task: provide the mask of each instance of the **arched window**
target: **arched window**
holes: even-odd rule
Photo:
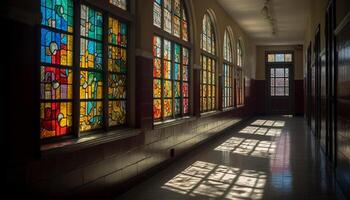
[[[243,54],[241,40],[238,40],[237,43],[237,65],[235,75],[236,75],[235,80],[236,84],[236,103],[238,106],[244,104],[244,86],[243,69],[242,71],[243,65]]]
[[[200,61],[201,65],[200,84],[200,108],[201,112],[206,112],[216,110],[217,106],[216,99],[216,79],[217,75],[216,62],[216,43],[214,29],[212,20],[209,13],[205,13],[203,20],[203,27],[201,35],[201,54]]]
[[[124,20],[113,17],[112,13],[107,13],[103,11],[111,8],[101,8],[91,7],[83,4],[79,5],[75,4],[73,0],[41,0],[41,14],[42,18],[41,25],[41,104],[40,108],[41,138],[44,139],[68,135],[74,135],[79,136],[80,132],[111,129],[126,124],[126,98],[127,44],[128,26]],[[109,0],[113,4],[126,9],[126,0],[119,0],[115,1]],[[79,13],[75,12],[74,6],[80,6]],[[108,19],[107,26],[103,26],[103,19]],[[80,30],[80,35],[74,38],[76,30]],[[72,16],[80,16],[78,20]],[[108,51],[108,55],[103,54]]]
[[[234,70],[233,63],[233,57],[231,41],[232,41],[229,33],[228,28],[225,30],[224,39],[224,43],[223,52],[224,56],[223,69],[223,103],[222,101],[223,108],[227,108],[232,107],[234,102],[233,95],[234,90],[233,89],[233,68]]]
[[[188,36],[188,24],[183,0],[154,0],[153,21],[158,33],[153,38],[153,114],[153,118],[155,123],[163,122],[167,120],[183,117],[189,114],[189,99],[190,47],[191,49]]]
[[[109,0],[110,3],[124,10],[127,10],[127,0]]]
[[[167,32],[177,37],[177,38],[181,38],[184,41],[188,41],[188,25],[187,18],[184,7],[183,2],[183,0],[154,0],[153,20],[153,24],[157,27],[162,29]]]

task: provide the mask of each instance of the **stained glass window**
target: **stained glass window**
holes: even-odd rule
[[[102,46],[103,20],[102,13],[85,5],[81,5],[81,21],[80,28],[81,32],[80,45],[80,66],[81,70],[80,75],[80,125],[80,131],[86,131],[101,128],[103,124],[102,118],[103,112],[103,72],[102,61],[103,53]]]
[[[122,125],[126,123],[126,103],[127,95],[126,97],[127,63],[127,28],[126,24],[116,19],[110,17],[108,25],[109,28],[108,33],[108,58],[108,90],[109,106],[108,110],[109,122],[109,126]]]
[[[233,58],[231,41],[228,30],[225,31],[224,40],[224,51],[223,49],[224,55],[223,74],[223,103],[222,101],[223,108],[233,107]]]
[[[41,139],[67,135],[72,133],[73,113],[79,115],[79,120],[73,122],[78,124],[81,132],[100,129],[104,126],[124,125],[126,121],[127,93],[126,89],[127,79],[127,59],[128,27],[126,23],[111,17],[106,18],[108,22],[104,27],[103,18],[103,12],[85,5],[80,5],[79,13],[74,13],[74,0],[41,0],[41,33],[40,95],[41,103],[40,107]],[[79,24],[80,38],[74,38],[73,16],[80,16]],[[110,3],[127,11],[127,0],[109,0]],[[73,66],[74,52],[79,54],[78,66]],[[73,87],[77,88],[79,93],[73,96]],[[74,39],[78,41],[78,45],[73,46]],[[79,110],[73,110],[76,105],[80,105]],[[79,95],[79,98],[73,101],[73,97]],[[109,53],[104,57],[104,52]],[[104,47],[104,43],[109,44]]]
[[[215,110],[217,108],[216,97],[216,85],[217,81],[216,80],[217,74],[216,65],[215,46],[216,44],[214,31],[212,21],[208,13],[203,17],[203,29],[201,35],[201,44],[202,54],[200,58],[201,71],[200,76],[200,108],[201,112],[206,112]]]
[[[127,0],[109,0],[110,3],[124,10],[127,10]]]
[[[208,13],[204,15],[202,27],[201,39],[200,46],[201,44],[201,49],[211,54],[215,55],[216,53],[215,44],[216,46],[215,35],[214,30],[211,18]]]
[[[242,71],[243,63],[243,54],[242,45],[240,40],[238,40],[237,43],[237,67],[235,73],[235,83],[236,89],[235,87],[236,95],[235,94],[236,101],[236,105],[243,105],[244,103],[244,96],[245,96],[244,92],[245,86],[244,87],[243,69]]]
[[[163,30],[163,33],[153,38],[153,99],[153,117],[155,122],[159,122],[184,116],[189,114],[189,56],[190,54],[188,45],[183,45],[184,42],[187,43],[189,39],[188,34],[188,24],[183,0],[154,0],[153,19],[153,25]],[[175,38],[169,39],[169,34],[175,36]]]
[[[177,43],[155,36],[153,40],[153,53],[154,57],[153,76],[154,77],[153,84],[153,116],[155,121],[161,121],[186,115],[188,114],[189,110],[188,104],[189,100],[189,50]]]
[[[185,12],[183,0],[154,0],[153,17],[153,24],[157,27],[158,27],[171,34],[185,41],[188,41],[188,24],[186,14]]]
[[[60,136],[70,134],[72,130],[72,120],[73,72],[72,68],[73,64],[73,0],[41,0],[41,14],[42,18],[41,25],[41,59],[40,73],[41,87],[40,97],[41,101],[40,110],[40,135],[42,139]]]
[[[292,62],[293,60],[292,54],[290,53],[269,53],[268,52],[267,57],[269,63],[280,62]]]

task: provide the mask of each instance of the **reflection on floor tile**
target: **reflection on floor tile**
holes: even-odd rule
[[[288,116],[280,117],[265,117],[253,120],[240,127],[226,130],[222,136],[198,148],[147,180],[133,188],[118,198],[118,200],[137,199],[147,200],[164,199],[170,200],[174,199],[198,199],[202,200],[211,199],[241,200],[256,199],[335,199],[332,175],[325,169],[324,161],[319,149],[306,127],[302,118],[295,118]]]

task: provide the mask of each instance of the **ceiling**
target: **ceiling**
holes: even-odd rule
[[[302,44],[304,40],[304,37],[307,24],[307,18],[310,12],[310,7],[309,0],[272,0],[272,11],[276,20],[277,32],[276,36],[272,34],[272,29],[268,22],[261,13],[265,0],[217,0],[222,6],[233,18],[248,35],[254,40],[257,45],[283,45]]]

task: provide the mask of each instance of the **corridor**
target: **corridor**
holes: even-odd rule
[[[145,200],[164,199],[169,200],[198,199],[202,200],[207,199],[296,199],[316,199],[320,200],[335,199],[335,186],[330,172],[326,170],[320,147],[314,140],[313,135],[309,134],[303,118],[288,116],[276,117],[261,117],[250,120],[237,127],[227,130],[215,139],[196,148],[185,156],[177,160],[155,175],[134,187],[115,200]]]

